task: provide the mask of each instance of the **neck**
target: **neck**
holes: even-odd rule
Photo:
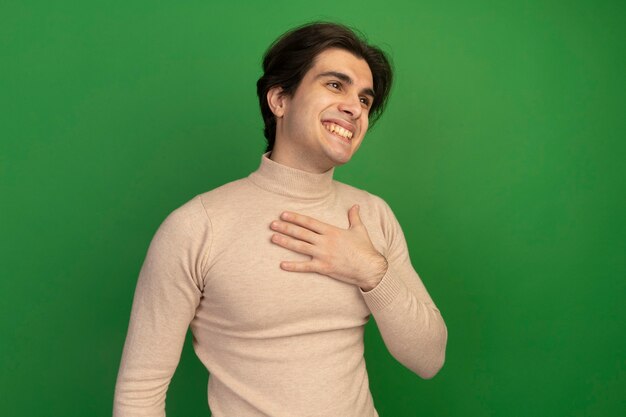
[[[265,153],[261,158],[261,163],[258,169],[248,177],[254,184],[267,191],[289,197],[301,199],[319,199],[324,198],[331,194],[333,190],[333,175],[334,169],[332,168],[322,173],[309,172],[280,163],[271,158],[273,153]]]
[[[311,160],[309,155],[305,154],[305,152],[299,152],[296,150],[281,146],[278,141],[277,141],[269,156],[270,159],[280,164],[288,167],[315,174],[321,174],[333,169],[333,165],[328,163],[325,164],[321,161]]]

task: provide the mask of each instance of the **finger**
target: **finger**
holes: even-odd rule
[[[270,225],[271,229],[281,233],[298,239],[304,241],[314,244],[316,243],[316,238],[320,235],[310,230],[291,223],[279,221],[273,221]]]
[[[278,234],[273,234],[271,238],[272,242],[280,246],[298,253],[301,253],[306,255],[313,256],[314,255],[315,247],[309,243],[284,235]]]
[[[298,225],[315,232],[319,234],[323,234],[332,226],[328,224],[322,222],[314,218],[304,215],[292,212],[284,212],[280,215],[281,219]]]
[[[281,269],[292,272],[317,272],[314,261],[284,261],[280,263]]]
[[[349,222],[350,224],[350,228],[357,226],[362,224],[360,217],[360,209],[359,205],[353,205],[350,209],[348,213]]]

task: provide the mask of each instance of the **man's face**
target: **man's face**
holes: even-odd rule
[[[331,168],[348,162],[359,147],[367,131],[369,111],[374,98],[372,73],[366,61],[343,49],[327,49],[316,57],[313,67],[305,74],[293,97],[283,97],[282,117],[277,117],[277,145],[282,147],[281,152],[290,156],[293,165],[309,171],[323,172]]]

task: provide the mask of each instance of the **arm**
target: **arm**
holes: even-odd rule
[[[117,417],[138,416],[165,416],[165,396],[169,383],[178,363],[189,324],[193,318],[201,297],[210,242],[210,223],[198,196],[169,215],[159,228],[152,241],[140,272],[134,298],[129,327],[116,384],[113,415]]]
[[[387,254],[388,268],[379,284],[370,291],[361,291],[365,301],[373,315],[385,344],[389,351],[398,361],[421,377],[427,379],[434,377],[444,364],[447,339],[447,328],[441,315],[411,263],[405,238],[401,228],[389,206],[383,201],[382,225],[388,246]]]
[[[269,227],[277,233],[272,236],[272,242],[276,244],[311,257],[309,261],[281,262],[281,269],[297,272],[316,272],[359,287],[366,303],[374,316],[386,346],[392,355],[401,363],[423,378],[432,378],[443,365],[447,340],[447,329],[439,312],[411,264],[405,239],[399,224],[388,205],[378,198],[382,212],[380,220],[387,244],[386,258],[374,248],[367,231],[359,216],[359,208],[356,204],[348,212],[350,228],[342,229],[297,213],[285,212],[281,215],[281,220],[272,222]]]

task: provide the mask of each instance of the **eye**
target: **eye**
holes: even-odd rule
[[[328,86],[334,89],[339,90],[341,89],[341,84],[338,82],[332,81],[334,82],[331,82],[327,83]]]
[[[367,108],[369,108],[371,103],[371,100],[367,97],[364,96],[360,98],[360,102]]]

